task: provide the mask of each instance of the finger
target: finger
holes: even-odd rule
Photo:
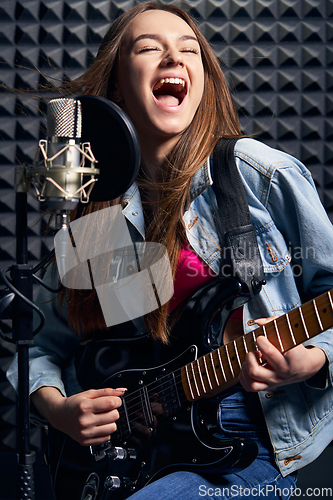
[[[94,414],[103,413],[107,413],[118,408],[122,406],[122,401],[120,397],[114,396],[103,396],[98,398],[94,398],[93,402],[92,403],[91,410]]]
[[[254,319],[254,323],[260,325],[258,326],[262,326],[278,318],[278,316],[276,315],[273,316],[265,318],[259,318],[255,320]]]
[[[260,364],[260,353],[257,351],[248,353],[246,360],[242,368],[239,379],[242,385],[246,390],[251,392],[255,391],[264,390],[274,384],[278,383],[275,372],[268,366]]]
[[[109,424],[114,423],[118,420],[120,416],[118,411],[116,409],[106,412],[95,413],[89,423],[89,426],[96,426],[98,427]]]
[[[97,398],[104,396],[119,396],[124,394],[127,390],[126,388],[115,388],[117,389],[109,388],[103,388],[101,389],[91,389],[87,391],[86,392],[87,396],[92,399]]]
[[[264,369],[261,362],[262,353],[259,351],[254,351],[248,353],[245,360],[245,363],[243,364],[242,371],[246,373],[252,378],[256,378],[261,372],[264,373]]]
[[[257,339],[257,344],[259,349],[266,361],[266,368],[269,367],[273,371],[282,375],[285,373],[289,372],[289,365],[287,360],[281,352],[272,344],[271,344],[267,338],[263,336],[259,336]]]
[[[117,426],[116,422],[110,422],[110,423],[99,426],[94,427],[92,432],[91,433],[91,437],[94,438],[98,438],[102,437],[109,436],[117,430]]]
[[[244,362],[241,372],[243,379],[247,379],[250,381],[259,380],[259,381],[267,379],[267,372],[263,366],[261,365],[260,360],[261,354],[257,351],[253,352],[247,353],[245,364]]]
[[[82,393],[78,395],[77,402],[77,411],[78,415],[86,416],[100,413],[109,412],[115,409],[120,407],[122,404],[122,399],[118,396],[109,396],[101,395],[98,397],[89,398],[86,393]]]
[[[110,439],[112,435],[117,429],[116,423],[106,425],[92,428],[81,432],[80,443],[85,446],[89,446],[96,445],[104,443]]]

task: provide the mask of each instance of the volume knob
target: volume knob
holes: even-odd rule
[[[104,487],[108,490],[112,490],[127,489],[132,487],[133,483],[130,478],[126,477],[111,476],[107,476],[104,482]]]
[[[109,457],[113,460],[135,460],[137,456],[136,451],[135,449],[131,448],[126,449],[121,447],[112,447],[109,453]]]
[[[104,487],[109,490],[111,490],[120,489],[122,485],[121,486],[121,481],[120,477],[116,476],[107,476],[104,482]]]

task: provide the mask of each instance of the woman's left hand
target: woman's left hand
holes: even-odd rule
[[[322,350],[316,347],[311,347],[307,348],[302,345],[297,346],[288,351],[283,354],[270,343],[266,337],[260,335],[257,340],[258,351],[248,353],[240,373],[239,379],[243,387],[248,391],[254,392],[269,389],[296,382],[304,381],[317,373],[324,365],[326,361],[326,355]],[[276,316],[265,319],[259,319],[254,322],[261,326],[276,318]],[[264,357],[265,363],[260,362],[261,357]]]

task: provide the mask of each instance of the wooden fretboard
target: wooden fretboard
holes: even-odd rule
[[[210,398],[236,383],[247,353],[256,350],[256,339],[261,335],[266,336],[273,345],[282,353],[300,344],[333,326],[333,304],[331,290],[308,302],[286,314],[243,336],[210,352],[186,365],[181,370],[182,385],[188,400],[193,401],[203,398]]]

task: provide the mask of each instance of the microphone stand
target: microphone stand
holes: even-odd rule
[[[35,500],[35,491],[34,474],[35,452],[30,449],[30,415],[29,392],[29,347],[33,342],[34,334],[38,333],[44,324],[44,316],[37,306],[33,305],[33,280],[36,269],[28,265],[28,244],[27,197],[30,185],[26,177],[26,166],[18,166],[15,170],[16,216],[16,264],[1,272],[2,279],[12,293],[5,294],[0,301],[0,312],[8,312],[6,317],[12,319],[12,338],[6,336],[0,331],[1,338],[9,342],[16,343],[18,366],[18,394],[17,405],[18,409],[17,418],[17,457],[18,463],[16,489],[16,500]],[[34,333],[33,328],[33,309],[37,310],[41,317],[41,322]],[[11,273],[11,280],[7,280],[6,273],[10,269]],[[48,259],[44,259],[43,265],[53,256],[51,251]]]
[[[17,425],[17,457],[18,463],[16,489],[16,500],[35,500],[34,466],[36,453],[30,449],[30,415],[29,392],[29,346],[33,344],[33,336],[42,329],[45,320],[43,314],[33,302],[33,280],[38,278],[33,274],[42,268],[55,256],[53,251],[39,264],[34,268],[28,265],[28,243],[27,198],[30,184],[26,178],[26,166],[17,166],[15,172],[16,212],[16,264],[1,272],[2,279],[11,291],[11,293],[5,293],[0,302],[0,312],[7,312],[7,317],[12,320],[12,338],[6,336],[0,330],[0,335],[5,341],[16,343],[17,349],[18,372]],[[40,325],[33,332],[33,308],[39,312],[41,319]],[[6,273],[10,269],[11,273],[11,280],[7,280]]]
[[[13,339],[17,344],[19,389],[18,393],[18,432],[17,441],[18,459],[16,500],[35,500],[35,495],[33,465],[35,461],[35,453],[30,450],[30,418],[29,395],[29,345],[33,343],[33,309],[17,295],[15,295],[13,313]],[[33,270],[28,264],[27,210],[27,192],[16,192],[16,265],[12,266],[11,276],[14,287],[29,300],[33,301]]]

